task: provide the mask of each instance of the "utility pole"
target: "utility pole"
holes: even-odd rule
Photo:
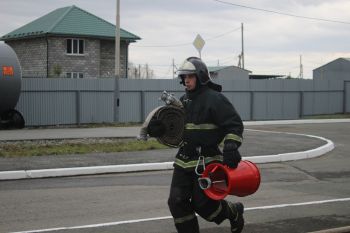
[[[141,65],[139,63],[138,67],[139,73],[139,79],[141,79]]]
[[[302,79],[303,79],[303,70],[302,59],[302,55],[300,55],[300,69],[299,78]]]
[[[241,41],[242,47],[241,56],[242,66],[243,70],[245,68],[244,57],[244,36],[243,29],[244,31],[243,24],[242,22],[241,25]]]
[[[114,96],[114,100],[113,104],[114,108],[114,122],[119,122],[119,88],[120,68],[120,13],[119,15],[120,7],[120,0],[116,0],[116,21],[115,40],[115,77]]]
[[[138,71],[136,66],[132,69],[134,69],[134,78],[137,79],[138,77]]]
[[[172,62],[172,69],[173,67],[172,71],[173,69],[172,73],[172,77],[174,80],[175,76],[175,62],[173,57]]]
[[[238,65],[236,65],[240,68],[242,68],[241,59],[242,61],[242,56],[240,53],[238,56]]]

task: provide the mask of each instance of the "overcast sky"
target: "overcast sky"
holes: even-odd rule
[[[198,33],[206,41],[202,51],[202,57],[208,66],[223,65],[238,65],[238,56],[241,51],[241,36],[240,25],[244,23],[244,36],[245,68],[256,74],[277,74],[299,76],[299,58],[301,54],[304,70],[304,78],[312,78],[312,70],[339,57],[350,57],[350,0],[222,0],[222,2],[210,0],[121,0],[121,27],[126,30],[139,36],[143,39],[129,46],[129,60],[135,64],[148,64],[155,72],[156,78],[172,78],[172,58],[177,66],[187,57],[199,55],[192,43]],[[115,0],[0,0],[0,36],[4,35],[33,20],[61,7],[75,5],[95,15],[115,24]],[[236,4],[299,16],[344,22],[338,23],[294,17],[232,5]]]

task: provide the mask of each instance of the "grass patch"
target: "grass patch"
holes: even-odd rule
[[[82,124],[76,125],[78,124],[70,125],[59,125],[41,126],[33,126],[27,127],[25,128],[32,129],[47,129],[66,128],[91,128],[110,127],[135,127],[133,126],[139,127],[143,124],[142,123],[134,122],[127,122],[123,123],[96,123]]]
[[[23,142],[9,143],[9,142],[1,144],[0,147],[0,157],[13,157],[32,156],[55,155],[81,154],[96,153],[107,153],[129,151],[138,151],[158,149],[164,149],[169,148],[154,140],[143,141],[129,140],[100,140],[96,142],[84,142],[81,140],[75,141],[55,140],[54,142],[50,141],[30,142],[31,141]]]

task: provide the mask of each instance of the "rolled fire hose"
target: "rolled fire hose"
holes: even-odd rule
[[[182,103],[171,94],[168,94],[165,90],[162,94],[160,99],[164,101],[166,105],[157,107],[149,113],[146,119],[141,128],[140,133],[141,134],[137,137],[141,140],[148,140],[148,134],[147,129],[149,122],[153,119],[161,120],[165,127],[165,133],[161,136],[156,138],[160,143],[172,147],[179,147],[183,141],[183,137],[185,114]]]

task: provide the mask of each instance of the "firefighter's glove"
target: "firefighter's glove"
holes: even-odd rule
[[[236,168],[241,160],[241,156],[238,150],[238,145],[232,140],[225,140],[224,144],[223,153],[223,164],[226,165],[231,168]]]
[[[164,135],[166,128],[164,124],[161,120],[156,119],[152,119],[149,123],[147,127],[147,131],[150,137],[162,137],[160,136]]]

